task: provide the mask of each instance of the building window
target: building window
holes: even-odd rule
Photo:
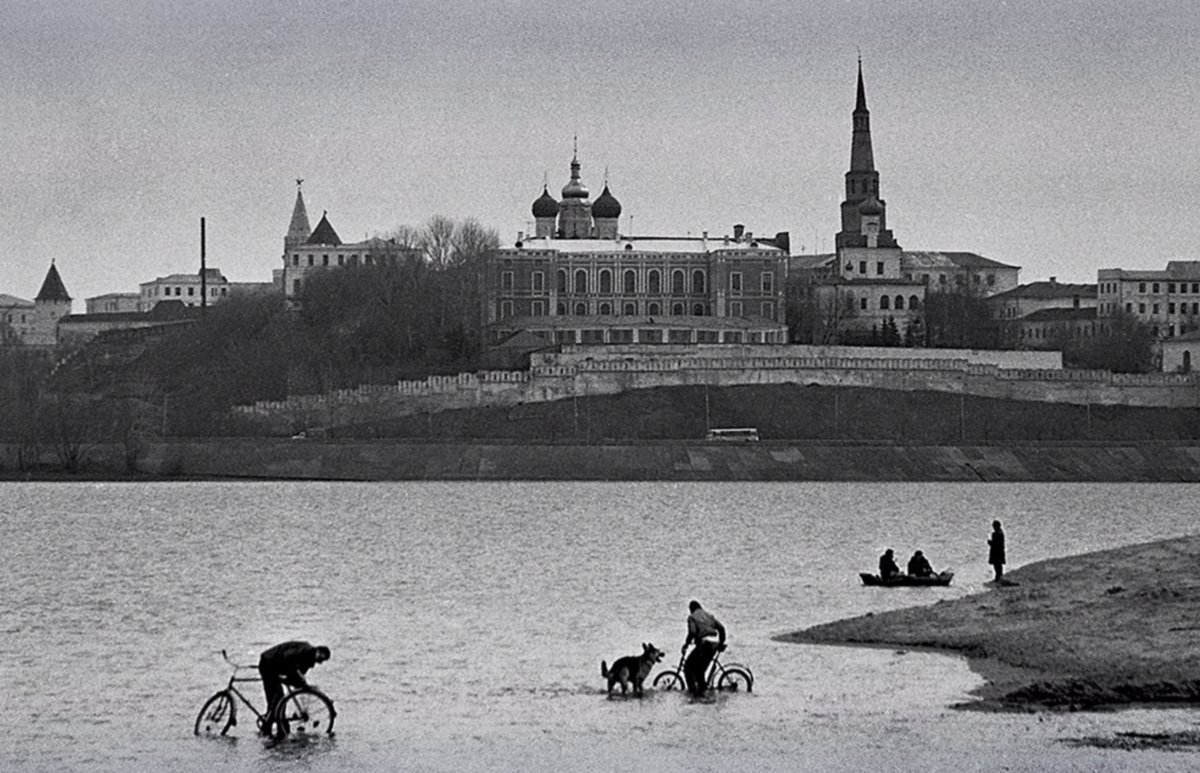
[[[307,256],[307,264],[311,267],[315,265],[315,256],[311,254]]]
[[[761,306],[761,312],[762,316],[772,320],[774,319],[774,304],[765,301]]]
[[[994,287],[996,282],[996,276],[993,274],[987,274],[987,285],[990,287]]]
[[[1158,294],[1160,290],[1160,286],[1159,283],[1155,282],[1152,286],[1152,291],[1154,294]]]
[[[773,292],[773,272],[765,272],[761,274],[761,285],[763,293],[769,293]]]
[[[904,310],[904,297],[901,295],[896,295],[894,302],[894,306],[895,310]]]
[[[556,307],[556,316],[567,316],[566,308],[566,304],[559,302]]]
[[[945,274],[939,274],[938,281],[939,279],[939,285],[943,286],[947,284],[947,279]]]
[[[697,303],[693,305],[692,312],[693,316],[704,316],[705,310],[704,304]]]
[[[734,301],[729,304],[730,316],[737,317],[743,316],[742,302],[738,301]]]
[[[188,287],[187,290],[187,294],[189,297],[194,296],[195,292],[195,288],[193,287]]]
[[[1140,284],[1139,282],[1139,287],[1138,292],[1141,293],[1145,293],[1146,291],[1146,284],[1145,282],[1141,282]]]
[[[914,295],[909,297],[909,309],[914,311],[920,309],[920,300],[918,296]]]
[[[1146,304],[1144,303],[1139,303],[1138,312],[1140,314],[1145,314],[1146,310]]]
[[[1133,311],[1132,303],[1127,303],[1126,306],[1126,313],[1130,313],[1130,315]]]
[[[684,308],[683,304],[679,303],[675,303],[672,307],[672,315],[677,316],[682,316],[684,313]]]
[[[622,313],[627,316],[632,316],[636,314],[636,303],[628,302],[624,304]]]
[[[734,294],[740,294],[742,291],[742,272],[731,272],[730,277],[730,292]]]
[[[1168,294],[1173,294],[1176,292],[1175,283],[1171,282],[1173,283],[1168,283],[1168,288],[1167,290]]]
[[[557,273],[557,292],[565,294],[567,291],[567,271],[559,269]]]
[[[1176,305],[1173,301],[1168,304],[1168,314],[1172,314],[1172,315],[1176,313]]]
[[[657,303],[650,303],[648,306],[647,311],[649,315],[657,315],[661,313],[661,306]]]
[[[694,270],[692,278],[692,292],[695,294],[701,294],[705,292],[705,276],[703,271],[699,270]]]
[[[860,299],[860,307],[863,311],[868,309],[868,298],[865,296]]]
[[[867,261],[859,261],[859,273],[865,275],[867,272]]]
[[[680,270],[675,270],[672,274],[672,294],[683,294],[685,291],[685,283],[684,272]]]
[[[608,303],[601,303],[599,307],[599,314],[603,316],[610,316],[612,312],[612,306]]]
[[[599,277],[599,291],[603,294],[611,294],[613,289],[612,276],[612,272],[606,269],[600,272]]]
[[[668,342],[674,344],[684,344],[691,343],[691,330],[668,330]]]
[[[294,254],[293,257],[293,266],[299,266],[300,264],[300,257],[298,254]]]
[[[880,297],[879,306],[880,310],[888,310],[890,306],[890,300],[888,296],[885,295]]]
[[[531,315],[539,317],[545,315],[545,302],[541,300],[534,300],[531,305]]]
[[[501,289],[504,291],[512,291],[514,283],[514,273],[511,271],[505,271],[501,273]]]
[[[501,310],[500,314],[501,318],[507,318],[513,316],[513,306],[512,301],[506,301],[501,302]]]
[[[531,273],[532,290],[537,293],[544,292],[544,272],[536,271]]]
[[[610,343],[618,344],[631,343],[633,342],[633,331],[630,329],[612,329],[610,332]]]
[[[293,294],[300,294],[301,288],[301,279],[295,279],[293,283]]]
[[[632,294],[636,292],[636,273],[632,270],[626,270],[623,275],[623,289],[626,294]]]
[[[587,309],[586,304],[582,303],[577,303],[575,307],[575,315],[580,316],[585,316],[587,313]]]
[[[884,275],[884,262],[880,261],[876,261],[876,272],[878,276]]]
[[[657,294],[661,292],[661,276],[659,270],[651,270],[648,274],[648,292],[651,294]]]
[[[583,294],[587,292],[587,273],[583,270],[577,270],[575,273],[575,293],[579,294]]]

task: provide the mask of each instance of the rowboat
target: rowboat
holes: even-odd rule
[[[920,577],[903,574],[893,576],[884,581],[878,574],[860,573],[860,577],[864,585],[869,586],[897,587],[912,586],[949,586],[954,576],[953,572],[947,570],[935,575],[924,577]]]

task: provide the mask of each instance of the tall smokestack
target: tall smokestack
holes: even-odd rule
[[[200,256],[201,292],[201,303],[202,315],[206,314],[207,298],[206,246],[206,228],[205,217],[200,217]]]

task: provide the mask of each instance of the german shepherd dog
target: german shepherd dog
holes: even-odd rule
[[[601,664],[601,675],[608,680],[608,694],[612,694],[614,685],[620,683],[623,696],[627,694],[628,684],[632,684],[633,694],[640,697],[643,693],[643,684],[654,665],[662,660],[665,653],[649,643],[643,643],[643,654],[623,657],[615,661],[612,668],[608,668],[604,660]]]

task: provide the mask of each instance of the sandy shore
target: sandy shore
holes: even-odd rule
[[[959,599],[834,622],[778,637],[793,642],[931,649],[961,653],[987,682],[977,693],[981,700],[966,707],[991,709],[1086,708],[1153,703],[1200,702],[1200,537],[1186,537],[1028,564],[1005,575],[1009,583]]]

